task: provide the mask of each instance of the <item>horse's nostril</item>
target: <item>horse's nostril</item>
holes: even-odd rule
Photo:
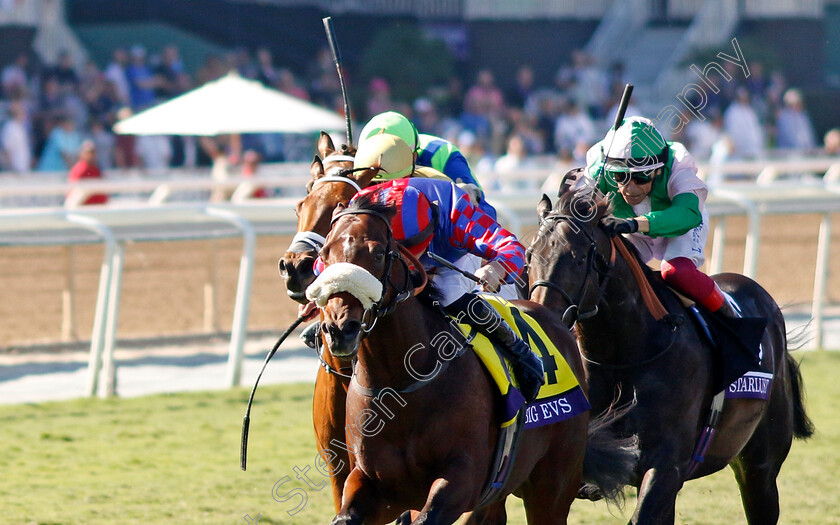
[[[361,329],[361,322],[354,320],[349,320],[343,325],[342,331],[345,337],[349,339],[355,338],[358,334]]]
[[[287,272],[285,261],[282,257],[278,262],[278,269],[280,273],[280,274],[286,276]]]
[[[297,269],[300,274],[312,274],[315,260],[314,258],[306,258],[301,261]]]

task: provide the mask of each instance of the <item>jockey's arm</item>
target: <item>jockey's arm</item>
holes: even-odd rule
[[[450,211],[451,229],[449,241],[452,246],[465,250],[479,257],[497,263],[497,267],[506,273],[503,277],[504,281],[509,283],[514,282],[515,278],[521,274],[525,263],[525,249],[517,239],[515,235],[505,229],[496,221],[477,206],[473,205],[465,193],[459,191],[457,195],[453,195],[453,207]]]
[[[677,237],[700,225],[702,216],[697,195],[692,192],[676,194],[671,201],[671,206],[664,210],[650,212],[642,216],[635,217],[639,227],[638,231],[653,237]]]

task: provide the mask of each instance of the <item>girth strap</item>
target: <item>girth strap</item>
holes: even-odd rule
[[[668,313],[664,306],[654,292],[641,267],[637,259],[629,251],[622,240],[617,236],[612,238],[612,243],[616,247],[628,264],[632,273],[638,284],[645,304],[651,314],[657,321],[661,321]]]

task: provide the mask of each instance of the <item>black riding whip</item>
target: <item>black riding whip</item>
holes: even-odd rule
[[[258,384],[265,369],[268,363],[280,346],[295,328],[304,321],[304,316],[297,318],[292,324],[279,338],[267,355],[250,394],[245,416],[244,415],[241,438],[240,463],[241,470],[246,471],[247,451],[248,438],[250,419],[250,413],[252,404]]]
[[[458,267],[452,263],[445,259],[431,252],[427,252],[427,255],[432,259],[446,267],[459,273],[465,277],[479,284],[483,281],[473,274]]]
[[[353,143],[352,134],[349,101],[342,70],[341,65],[341,57],[337,42],[331,17],[325,17],[322,20],[340,83],[341,92],[343,97],[346,128],[347,147],[352,146]]]
[[[611,128],[614,132],[609,145],[606,151],[603,162],[599,170],[596,180],[599,181],[603,175],[609,156],[609,152],[611,149],[615,136],[615,131],[617,131],[624,119],[627,107],[635,85],[627,83],[625,86],[617,112],[613,127]]]

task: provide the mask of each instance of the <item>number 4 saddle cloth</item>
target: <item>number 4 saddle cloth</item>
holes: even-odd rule
[[[470,326],[453,322],[462,332],[498,387],[502,401],[500,405],[502,428],[513,424],[520,410],[525,410],[525,428],[532,428],[562,421],[590,410],[590,406],[578,380],[561,353],[536,321],[503,298],[488,294],[482,294],[483,298],[489,302],[506,321],[542,360],[545,373],[545,381],[535,401],[526,405],[524,398],[517,388],[515,376],[511,373],[510,364],[493,342]]]

